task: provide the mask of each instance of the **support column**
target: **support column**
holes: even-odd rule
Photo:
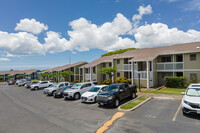
[[[92,80],[92,68],[90,66],[90,83]]]
[[[74,82],[76,79],[76,67],[74,67]]]
[[[173,56],[173,78],[174,76],[174,68],[175,70],[174,63],[175,59],[174,58],[174,53]]]
[[[81,68],[83,69],[83,82],[85,82],[85,68]]]
[[[6,75],[4,75],[4,83],[6,80]]]
[[[132,77],[131,75],[132,79],[132,86],[134,83],[134,74],[133,69],[134,71],[133,66],[133,62],[131,62],[131,73]]]
[[[79,68],[79,83],[81,80],[80,76],[81,78],[80,74],[81,76],[81,70],[80,72],[81,68]]]
[[[149,86],[149,61],[146,61],[147,67],[147,88],[151,88]]]
[[[113,74],[112,79],[112,83],[114,83],[114,73],[111,74]],[[112,69],[114,67],[114,63],[112,59]]]

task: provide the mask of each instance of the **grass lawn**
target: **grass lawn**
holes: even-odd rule
[[[153,93],[164,94],[168,94],[181,95],[181,92],[185,92],[186,89],[178,88],[163,88],[159,90],[142,90],[141,88],[142,93]]]
[[[127,110],[135,107],[141,103],[141,102],[145,101],[148,97],[147,97],[141,96],[143,97],[140,97],[124,105],[120,107],[120,109]]]

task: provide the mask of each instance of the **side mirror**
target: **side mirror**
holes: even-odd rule
[[[182,95],[185,95],[185,92],[181,92]]]

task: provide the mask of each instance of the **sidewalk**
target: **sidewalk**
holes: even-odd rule
[[[177,95],[163,94],[159,94],[151,93],[147,93],[137,92],[137,95],[140,96],[144,96],[156,98],[160,98],[173,99],[181,100],[183,96],[184,95]]]

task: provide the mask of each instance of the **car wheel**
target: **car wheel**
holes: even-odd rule
[[[38,90],[38,87],[34,87],[34,90]]]
[[[52,91],[52,95],[53,95],[55,91]]]
[[[114,103],[114,107],[118,107],[119,105],[119,99],[115,99]]]
[[[133,92],[131,97],[132,99],[136,98],[136,94],[137,93]]]
[[[80,99],[80,94],[79,93],[75,93],[74,98],[76,100]]]

